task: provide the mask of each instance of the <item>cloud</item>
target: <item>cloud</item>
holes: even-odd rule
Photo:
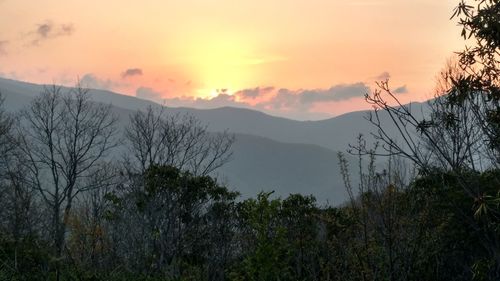
[[[326,90],[307,90],[299,93],[301,103],[306,104],[317,102],[322,102],[339,101],[346,100],[357,97],[362,97],[370,90],[368,86],[361,82],[351,84],[343,84],[334,86]]]
[[[236,107],[242,107],[251,108],[250,105],[242,101],[237,101],[234,95],[232,95],[225,93],[221,93],[216,96],[212,98],[198,98],[190,96],[188,97],[183,97],[167,98],[160,100],[166,104],[164,105],[175,107],[184,107],[205,108],[203,109],[212,108],[216,108],[229,106]],[[157,102],[160,98],[156,98]]]
[[[228,106],[261,110],[268,113],[276,115],[284,115],[298,119],[310,118],[319,119],[328,117],[331,115],[322,111],[325,109],[319,109],[327,103],[336,102],[342,102],[350,99],[363,97],[370,89],[365,83],[360,82],[351,84],[340,84],[324,89],[305,89],[293,90],[285,88],[265,87],[250,88],[231,93],[226,89],[216,89],[216,97],[203,98],[192,96],[188,96],[169,98],[161,98],[166,95],[161,92],[148,87],[141,87],[136,90],[136,96],[142,98],[148,99],[163,103],[167,106],[176,107],[213,108],[224,107]]]
[[[258,104],[258,108],[259,107],[267,108],[265,107],[271,107],[275,109],[288,108],[292,107],[296,105],[299,97],[297,93],[293,93],[293,91],[283,88],[279,89],[275,96],[274,96],[269,100],[262,102]]]
[[[220,93],[220,94],[213,98],[207,99],[198,98],[194,100],[194,104],[201,107],[212,108],[228,106],[240,106],[238,107],[246,106],[246,103],[242,102],[237,102],[235,98],[235,96],[227,94],[228,93]]]
[[[254,106],[261,109],[268,109],[307,110],[311,108],[316,104],[328,102],[338,102],[348,100],[354,98],[362,97],[371,90],[366,84],[360,82],[351,84],[341,84],[333,86],[327,89],[308,89],[292,90],[285,88],[277,89],[274,87],[259,87],[238,91],[231,95],[224,89],[217,90],[218,95],[213,98],[176,98],[169,101],[177,104],[182,103],[182,106],[199,106],[203,107],[226,106],[231,106],[235,105],[242,106]],[[257,103],[252,101],[257,100]]]
[[[408,90],[406,85],[402,85],[404,86],[401,86],[393,90],[393,93],[397,94],[401,94],[408,93]]]
[[[70,23],[66,24],[55,24],[49,20],[44,23],[38,24],[34,31],[28,33],[33,37],[31,44],[35,46],[39,45],[41,42],[59,37],[69,36],[73,34],[75,30],[74,25]]]
[[[389,72],[385,71],[386,72],[383,72],[377,76],[375,77],[374,78],[379,81],[382,81],[390,79],[391,76]]]
[[[115,87],[120,86],[122,85],[109,79],[101,79],[91,73],[86,73],[80,80],[80,84],[81,82],[82,86],[94,89],[110,90]]]
[[[45,23],[46,24],[42,24],[38,25],[36,32],[39,36],[43,38],[47,38],[53,27],[51,24]]]
[[[253,88],[241,90],[234,93],[234,95],[238,96],[241,99],[255,99],[262,96],[266,95],[270,93],[274,90],[274,87],[266,87],[260,88],[262,87],[255,87],[257,88]]]
[[[136,91],[136,97],[141,98],[148,99],[157,100],[161,99],[162,95],[162,93],[155,91],[152,88],[148,87],[138,87]]]
[[[286,108],[299,108],[303,110],[310,108],[316,103],[331,102],[337,102],[351,99],[352,98],[362,97],[371,90],[367,85],[361,82],[351,84],[342,84],[333,86],[327,89],[297,90],[290,90],[285,88],[279,89],[277,93],[270,99],[260,103],[259,106],[263,107],[279,109]]]
[[[143,73],[142,69],[138,68],[132,68],[125,70],[121,75],[123,79],[127,78],[128,77],[135,76],[139,76],[143,75]]]
[[[7,46],[9,42],[5,40],[0,40],[0,55],[5,55],[7,54],[6,47]]]

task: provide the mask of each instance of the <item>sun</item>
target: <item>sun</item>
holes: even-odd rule
[[[192,70],[195,74],[203,86],[204,90],[202,96],[212,98],[217,96],[222,93],[232,95],[234,89],[242,89],[254,84],[256,74],[255,61],[251,55],[251,49],[248,44],[234,38],[225,38],[221,39],[215,39],[191,44],[192,48],[189,52],[189,60]]]

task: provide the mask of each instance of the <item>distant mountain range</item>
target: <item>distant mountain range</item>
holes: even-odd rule
[[[340,204],[347,198],[338,166],[337,151],[346,151],[349,143],[354,143],[360,132],[369,137],[370,133],[374,128],[365,118],[370,111],[353,112],[329,119],[318,121],[297,121],[268,115],[261,112],[247,109],[228,107],[213,109],[173,108],[168,107],[167,112],[192,114],[208,126],[209,130],[214,132],[226,130],[236,135],[236,142],[233,147],[232,161],[219,169],[216,176],[231,189],[241,192],[244,197],[252,196],[263,190],[268,191],[274,190],[278,196],[284,197],[292,193],[312,194],[322,203]],[[43,90],[43,85],[39,85],[0,78],[0,91],[5,99],[5,108],[10,111],[16,111],[28,105],[31,99]],[[94,101],[107,104],[112,104],[121,124],[126,126],[130,113],[156,103],[134,97],[101,90],[90,90]],[[421,108],[422,104],[415,103],[412,108]],[[389,122],[388,117],[382,114],[382,120]],[[348,156],[349,161],[354,165],[354,158]]]

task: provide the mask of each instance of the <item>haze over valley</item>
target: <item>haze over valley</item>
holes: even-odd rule
[[[500,281],[500,0],[248,0],[169,0],[123,1],[0,0],[0,281],[421,281]]]

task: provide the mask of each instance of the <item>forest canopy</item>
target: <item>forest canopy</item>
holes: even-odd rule
[[[349,199],[340,206],[319,205],[313,196],[293,194],[280,199],[271,192],[262,192],[254,198],[242,199],[239,194],[213,177],[215,171],[231,159],[234,137],[228,132],[213,133],[199,120],[189,115],[170,115],[162,105],[133,113],[123,134],[110,106],[93,102],[87,89],[78,84],[68,92],[57,86],[47,87],[20,112],[8,114],[2,106],[0,112],[0,280],[339,280],[500,280],[500,0],[462,0],[451,14],[462,28],[461,35],[469,45],[445,66],[439,75],[435,98],[428,102],[428,112],[423,117],[398,100],[387,79],[378,83],[379,88],[366,95],[366,101],[376,108],[367,119],[375,129],[375,144],[367,143],[361,135],[348,150],[359,159],[358,167],[350,166],[344,155],[339,153],[339,162]],[[389,134],[386,126],[396,126],[398,135]],[[391,123],[384,123],[379,114],[389,114]],[[352,182],[353,175],[359,179],[359,185]]]

